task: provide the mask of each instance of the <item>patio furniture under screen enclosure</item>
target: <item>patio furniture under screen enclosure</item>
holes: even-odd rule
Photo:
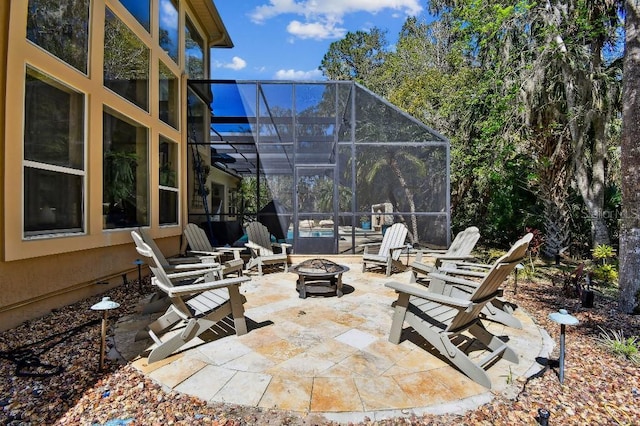
[[[285,236],[295,254],[325,253],[355,253],[356,245],[364,240],[380,240],[387,226],[367,227],[377,212],[374,206],[391,204],[393,210],[382,212],[388,224],[402,222],[408,227],[407,242],[415,246],[447,247],[450,241],[449,140],[360,85],[349,81],[298,82],[285,81],[210,81],[189,81],[188,131],[190,208],[188,220],[209,229],[218,244],[234,244],[239,229],[251,220],[260,220],[275,235]],[[237,179],[238,185],[226,198],[216,194],[215,183],[209,182],[211,169],[221,170]],[[225,239],[216,229],[234,228],[237,234]],[[228,204],[221,210],[222,202],[224,198]]]

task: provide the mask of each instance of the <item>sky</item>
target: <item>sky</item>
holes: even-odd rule
[[[387,31],[387,42],[394,43],[407,16],[417,16],[421,18],[426,15],[427,1],[419,0],[213,0],[234,44],[232,49],[215,48],[211,50],[211,73],[213,79],[262,80],[320,80],[324,78],[318,68],[331,43],[342,39],[347,32],[366,31],[374,27]]]

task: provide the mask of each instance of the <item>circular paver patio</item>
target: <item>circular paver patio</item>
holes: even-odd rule
[[[360,421],[367,417],[373,420],[414,414],[462,412],[487,402],[497,393],[513,391],[520,380],[542,369],[535,357],[547,357],[553,345],[546,333],[535,325],[530,317],[519,309],[514,312],[523,325],[521,331],[488,321],[483,322],[494,335],[508,337],[508,343],[520,357],[518,365],[501,359],[487,369],[494,387],[490,391],[472,381],[445,360],[416,333],[406,330],[401,344],[395,345],[387,341],[393,312],[392,303],[396,298],[394,291],[384,286],[387,281],[409,282],[409,271],[389,277],[377,272],[362,273],[357,258],[337,260],[351,269],[343,276],[345,296],[299,298],[295,285],[297,277],[294,273],[268,273],[242,285],[240,290],[246,297],[245,310],[249,332],[238,337],[225,327],[202,334],[169,358],[149,365],[144,355],[151,341],[133,344],[134,333],[152,320],[151,316],[142,314],[121,318],[115,329],[116,349],[141,371],[166,388],[196,396],[204,400],[323,415],[328,419],[341,422]]]

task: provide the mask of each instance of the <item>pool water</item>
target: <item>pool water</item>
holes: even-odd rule
[[[299,231],[299,237],[333,237],[334,235],[333,230],[319,231],[315,230],[311,231],[306,230],[303,230]],[[293,230],[288,230],[287,235],[287,239],[293,239]]]

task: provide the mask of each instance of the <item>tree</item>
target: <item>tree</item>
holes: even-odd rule
[[[334,80],[353,80],[375,91],[375,87],[371,85],[380,80],[376,76],[385,60],[387,54],[386,47],[386,33],[378,28],[374,27],[368,32],[362,31],[348,32],[344,39],[331,43],[328,52],[324,55],[319,68],[327,78]]]
[[[636,0],[625,0],[626,20],[625,24],[626,40],[624,63],[623,96],[623,126],[621,146],[621,154],[622,168],[625,172],[622,177],[622,222],[620,236],[619,309],[623,312],[638,312],[640,299],[640,253],[638,249],[640,245],[640,212],[638,208],[640,204],[640,122],[638,118],[640,114],[640,3]]]
[[[583,199],[592,227],[592,245],[610,242],[603,213],[607,174],[608,129],[616,117],[619,95],[619,14],[621,2],[586,2],[579,0],[548,1],[536,3],[525,0],[514,4],[480,0],[459,1],[435,0],[431,4],[434,9],[448,15],[457,29],[456,40],[468,58],[468,63],[483,73],[478,88],[483,89],[505,108],[501,111],[491,105],[481,117],[490,118],[493,113],[498,120],[488,120],[482,131],[494,129],[495,140],[511,140],[517,149],[530,152],[532,162],[536,167],[532,188],[545,203],[546,233],[549,254],[554,254],[568,239],[567,189],[574,184]]]

